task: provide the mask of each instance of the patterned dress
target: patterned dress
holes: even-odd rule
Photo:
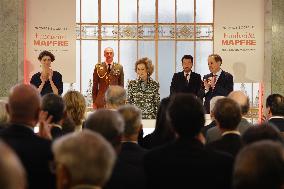
[[[140,80],[133,80],[129,81],[128,86],[128,95],[127,93],[128,99],[128,103],[132,104],[136,106],[141,109],[142,113],[142,118],[145,119],[155,119],[156,117],[157,111],[159,104],[160,100],[159,87],[159,83],[155,81],[150,77],[149,76],[147,83],[144,82]]]

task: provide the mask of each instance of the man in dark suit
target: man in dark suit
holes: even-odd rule
[[[44,95],[42,99],[42,110],[47,112],[49,113],[47,114],[52,116],[51,125],[51,132],[52,138],[53,140],[64,135],[63,126],[64,118],[66,117],[65,104],[61,96],[51,93],[47,93],[49,94]]]
[[[207,147],[217,150],[229,153],[233,156],[235,157],[242,146],[241,142],[240,133],[237,129],[237,127],[240,121],[242,116],[240,106],[234,100],[227,98],[223,98],[225,99],[220,99],[217,101],[215,106],[213,110],[214,117],[217,125],[222,134],[222,138],[213,142],[208,144]]]
[[[184,55],[182,58],[182,64],[183,70],[182,72],[174,73],[171,84],[170,89],[170,93],[171,95],[175,93],[191,93],[197,95],[199,93],[201,86],[202,83],[200,74],[198,74],[192,71],[193,61],[193,57],[190,55]]]
[[[247,120],[245,117],[246,116],[248,112],[250,107],[249,100],[248,96],[241,91],[232,91],[227,97],[237,102],[241,108],[242,118],[237,127],[237,129],[240,133],[242,135],[246,130],[252,126],[253,125],[249,122]],[[209,143],[222,138],[222,134],[219,128],[218,127],[214,127],[209,129],[208,130],[206,134],[206,139],[207,143]],[[211,108],[211,103],[210,105],[210,110]],[[216,97],[212,98],[213,99]]]
[[[10,122],[8,127],[0,132],[0,138],[10,146],[16,153],[20,159],[27,173],[29,189],[51,189],[55,188],[55,178],[53,174],[52,175],[49,168],[50,162],[54,159],[51,150],[51,141],[41,138],[34,133],[33,129],[40,120],[40,126],[47,126],[49,119],[46,119],[48,113],[40,111],[40,94],[33,85],[19,84],[12,88],[8,98],[7,111],[10,117]]]
[[[278,94],[272,94],[268,96],[266,100],[266,109],[268,118],[268,122],[271,123],[277,127],[280,131],[280,132],[284,132],[284,98],[282,95]]]
[[[147,182],[147,188],[154,189],[161,188],[165,189],[182,188],[189,188],[199,186],[196,188],[203,189],[213,188],[224,189],[228,189],[231,185],[231,177],[233,162],[232,156],[219,152],[206,149],[203,144],[204,141],[200,132],[205,122],[204,109],[200,100],[195,96],[191,94],[176,94],[171,99],[168,109],[168,111],[172,126],[176,133],[177,139],[174,141],[158,148],[153,149],[146,154],[144,159],[144,163]]]
[[[233,91],[233,77],[230,73],[226,72],[221,69],[222,59],[219,55],[215,54],[211,54],[208,58],[208,66],[211,73],[204,76],[203,81],[203,87],[199,94],[201,98],[205,97],[204,106],[206,110],[206,113],[210,113],[210,100],[215,96],[226,96],[231,92]]]
[[[141,110],[134,106],[129,104],[119,107],[118,111],[124,119],[125,124],[125,128],[122,137],[121,151],[119,153],[117,157],[117,161],[112,173],[111,177],[103,189],[145,189],[145,176],[143,166],[143,158],[147,151],[141,147],[138,143],[138,136],[140,131],[142,127],[142,117]]]

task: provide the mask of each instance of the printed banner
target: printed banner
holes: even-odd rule
[[[264,64],[264,0],[215,0],[215,9],[214,32],[214,52],[220,55],[223,60],[222,68],[227,71],[233,74],[234,78],[234,82],[260,82],[263,80]]]
[[[26,7],[26,58],[28,77],[28,82],[33,74],[41,71],[40,64],[38,60],[38,56],[41,51],[46,50],[52,52],[55,56],[55,61],[51,65],[52,69],[61,73],[63,78],[63,82],[74,83],[76,79],[76,33],[75,29],[76,23],[76,0],[48,0],[50,1],[42,0],[27,0]]]

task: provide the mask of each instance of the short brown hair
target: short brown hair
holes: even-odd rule
[[[222,65],[222,59],[220,55],[216,54],[210,54],[209,57],[213,57],[216,62],[220,62]]]
[[[154,67],[152,63],[151,59],[147,58],[149,57],[146,57],[142,58],[136,61],[135,66],[135,71],[137,74],[137,66],[140,64],[144,64],[146,68],[148,74],[151,75],[152,75],[152,74],[154,71]]]
[[[51,62],[53,62],[55,60],[55,56],[50,52],[45,50],[46,51],[43,51],[39,54],[38,59],[40,62],[44,56],[49,56],[51,58]]]

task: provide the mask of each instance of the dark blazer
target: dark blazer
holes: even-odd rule
[[[206,135],[205,134],[207,143],[209,143],[219,139],[221,139],[222,135],[222,134],[219,128],[217,127],[212,127],[208,129]],[[246,118],[242,118],[237,127],[237,129],[240,133],[242,135],[246,130],[252,126],[254,126],[249,122],[248,122]]]
[[[145,155],[144,162],[147,184],[147,188],[154,189],[161,188],[165,189],[182,188],[191,188],[206,189],[210,188],[227,189],[231,187],[231,178],[233,163],[233,159],[231,155],[207,149],[206,149],[202,143],[195,139],[177,139],[176,141],[152,150]]]
[[[53,74],[52,79],[54,83],[58,90],[58,93],[60,96],[63,92],[63,87],[62,76],[59,72],[55,71],[53,71]],[[41,73],[39,72],[35,74],[31,77],[30,84],[32,84],[36,87],[38,88],[39,87],[41,83],[41,78],[40,80]],[[44,95],[49,93],[53,93],[49,80],[47,80],[44,85],[41,92],[41,96],[45,96]]]
[[[29,186],[29,189],[51,189],[55,188],[55,177],[50,171],[50,164],[53,160],[53,156],[51,150],[51,142],[39,137],[34,133],[32,129],[27,126],[21,125],[9,125],[9,127],[5,129],[0,131],[0,138],[10,146],[16,153],[20,159],[27,173],[27,177]]]
[[[241,136],[233,133],[229,133],[231,134],[226,134],[220,139],[208,144],[207,147],[224,152],[226,152],[230,154],[234,157],[236,157],[237,154],[243,145],[241,141]]]
[[[138,145],[138,144],[130,142],[123,142],[122,144],[120,153],[118,154],[118,158],[116,163],[109,181],[105,185],[104,189],[141,189],[145,188],[145,176],[143,166],[143,158],[147,151]]]
[[[275,126],[281,131],[279,132],[284,132],[284,118],[276,117],[274,118],[273,116],[272,118],[268,120],[268,122],[273,124]]]
[[[199,93],[201,86],[202,83],[200,74],[194,73],[196,72],[191,72],[189,81],[187,82],[183,72],[177,72],[179,73],[174,73],[171,84],[170,89],[170,93],[171,95],[175,93],[192,93],[196,95]]]
[[[206,94],[205,91],[204,84],[200,93],[201,98],[205,97],[204,106],[206,110],[206,113],[210,113],[210,101],[213,97],[218,96],[226,96],[231,92],[233,91],[233,87],[234,85],[233,80],[233,76],[229,73],[222,70],[222,71],[218,79],[214,89],[210,88],[209,89],[209,90]],[[213,74],[211,73],[204,76],[203,80],[213,76]]]

